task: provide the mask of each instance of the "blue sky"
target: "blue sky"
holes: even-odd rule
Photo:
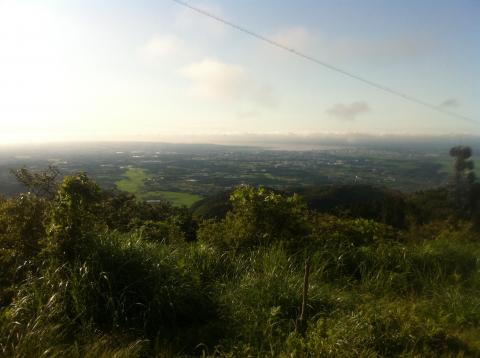
[[[179,6],[170,0],[144,1],[43,0],[31,1],[0,0],[0,119],[2,126],[1,141],[8,142],[61,140],[158,140],[194,135],[261,133],[332,133],[417,134],[480,133],[480,0],[366,1],[282,1],[261,0],[188,1],[193,5],[237,23],[279,42],[339,67],[444,108],[479,120],[475,123],[449,117],[389,95],[275,48]]]

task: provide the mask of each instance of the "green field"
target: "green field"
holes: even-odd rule
[[[176,206],[185,206],[189,207],[203,198],[201,196],[187,193],[167,191],[150,191],[152,192],[147,192],[139,194],[139,198],[143,200],[165,200],[170,202]]]
[[[120,180],[115,183],[118,189],[127,192],[137,195],[141,193],[144,188],[144,181],[150,177],[145,170],[136,168],[130,168],[122,175],[126,178]]]
[[[137,168],[130,168],[123,174],[124,178],[115,183],[119,190],[131,193],[135,195],[142,200],[164,200],[169,202],[176,206],[185,206],[189,207],[202,198],[201,196],[188,193],[167,191],[145,191],[145,180],[149,179],[151,176],[146,170]]]

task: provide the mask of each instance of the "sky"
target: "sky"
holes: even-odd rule
[[[132,140],[175,140],[183,136],[223,135],[345,133],[437,135],[463,133],[480,135],[480,0],[414,0],[392,1],[366,0],[225,0],[187,1],[192,5],[233,22],[289,47],[340,68],[453,112],[469,117],[472,121],[451,117],[391,95],[279,49],[183,7],[170,0],[0,0],[0,143],[15,143],[51,141]]]

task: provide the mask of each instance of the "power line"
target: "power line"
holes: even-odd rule
[[[407,94],[403,93],[392,88],[373,81],[323,61],[310,55],[289,47],[281,43],[266,37],[244,27],[229,21],[219,16],[206,11],[181,0],[170,0],[180,5],[190,9],[200,14],[215,20],[237,30],[267,43],[273,46],[289,52],[292,54],[336,72],[361,82],[375,88],[417,104],[431,109],[446,115],[473,123],[478,123],[478,121],[472,118],[453,112],[447,110],[439,106]]]

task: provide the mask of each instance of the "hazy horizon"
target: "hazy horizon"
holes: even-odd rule
[[[183,145],[207,145],[253,147],[269,149],[302,150],[311,150],[332,147],[378,147],[386,149],[390,148],[395,149],[412,146],[416,148],[442,148],[446,150],[452,146],[461,145],[470,145],[475,153],[480,150],[480,135],[458,134],[432,135],[379,134],[357,133],[334,134],[330,133],[297,134],[293,133],[284,134],[274,133],[245,133],[243,134],[166,136],[156,139],[150,138],[98,140],[99,139],[69,141],[63,140],[55,141],[21,142],[12,143],[0,142],[0,148],[24,149],[52,147],[59,148],[72,147],[70,148],[100,145],[104,144],[113,146],[120,145],[150,144]]]

